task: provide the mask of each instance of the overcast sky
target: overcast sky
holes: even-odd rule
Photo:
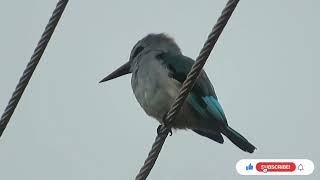
[[[54,180],[59,179],[63,180],[134,179],[149,151],[156,135],[157,122],[143,112],[132,93],[130,82],[131,74],[103,84],[97,82],[128,60],[131,49],[137,41],[149,33],[165,32],[174,37],[186,56],[196,58],[207,36],[227,1],[169,1],[125,1],[95,0],[93,1],[70,1],[60,22],[0,142],[0,180]],[[222,34],[205,67],[206,72],[213,83],[230,125],[253,143],[258,149],[253,155],[243,152],[226,139],[222,145],[188,131],[178,131],[168,138],[158,160],[149,177],[154,180],[173,179],[199,179],[203,180],[224,179],[302,179],[313,180],[320,179],[319,166],[320,155],[319,134],[319,120],[318,107],[320,106],[319,83],[320,71],[319,32],[320,2],[316,0],[271,0],[267,1],[241,0]],[[2,113],[25,67],[56,4],[56,0],[3,1],[0,4],[0,113]],[[312,160],[316,165],[313,175],[301,177],[284,176],[272,177],[251,177],[239,175],[235,169],[236,161],[247,158],[304,158]]]

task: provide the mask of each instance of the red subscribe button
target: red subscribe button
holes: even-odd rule
[[[260,162],[256,164],[256,170],[260,172],[291,172],[295,170],[296,169],[296,165],[292,162]]]

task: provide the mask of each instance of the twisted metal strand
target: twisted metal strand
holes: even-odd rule
[[[220,16],[208,37],[207,41],[205,42],[204,46],[200,52],[200,54],[196,60],[196,61],[189,73],[181,88],[178,96],[172,106],[166,117],[166,121],[169,125],[173,121],[181,108],[190,91],[191,91],[200,73],[208,58],[218,39],[228,21],[237,5],[240,0],[229,0],[222,12],[221,16]],[[162,147],[169,132],[170,127],[162,126],[160,129],[160,134],[158,134],[153,145],[151,150],[143,166],[136,177],[136,180],[145,180],[149,174],[155,163],[158,157]]]
[[[28,83],[31,78],[33,73],[43,54],[48,43],[63,12],[68,2],[68,0],[60,0],[57,4],[55,9],[39,41],[30,60],[25,69],[22,76],[19,81],[7,106],[4,112],[1,117],[0,122],[0,138],[4,131],[17,105]]]

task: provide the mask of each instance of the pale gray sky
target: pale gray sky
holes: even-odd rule
[[[31,81],[0,142],[0,179],[11,180],[43,180],[68,179],[72,180],[103,179],[133,179],[144,161],[156,135],[157,122],[145,114],[136,101],[132,92],[129,75],[104,84],[97,84],[103,77],[128,60],[129,54],[135,42],[150,32],[165,32],[174,37],[185,55],[196,58],[208,34],[225,5],[226,1],[160,1],[122,1],[96,0],[94,1],[70,1],[64,14]],[[205,67],[207,73],[213,83],[230,125],[240,132],[259,149],[253,154],[243,153],[228,140],[222,145],[188,131],[178,131],[168,138],[157,162],[149,177],[154,180],[169,179],[200,179],[204,180],[221,179],[300,179],[315,180],[320,178],[319,170],[320,148],[318,140],[319,115],[316,110],[320,105],[319,67],[320,2],[316,0],[293,0],[249,1],[241,0],[238,6],[217,44]],[[0,113],[2,113],[17,82],[21,75],[46,24],[57,1],[53,0],[5,1],[0,2],[0,85]],[[306,158],[315,162],[315,170],[312,176],[302,177],[251,177],[238,175],[235,169],[236,161],[245,158]]]

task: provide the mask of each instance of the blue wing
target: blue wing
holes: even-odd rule
[[[228,125],[227,124],[226,118],[221,106],[218,101],[213,87],[210,81],[205,72],[202,70],[192,90],[186,100],[187,103],[191,106],[194,111],[199,117],[199,121],[206,127],[209,129],[193,129],[193,131],[200,135],[204,136],[213,140],[219,143],[223,143],[224,141],[219,128],[222,126]],[[192,65],[194,64],[194,60],[185,56],[181,55],[161,54],[160,58],[170,71],[171,72],[170,76],[178,81],[182,83],[186,79],[187,75],[191,69]],[[212,124],[216,124],[213,127]]]
[[[209,96],[204,97],[200,99],[198,97],[194,92],[191,92],[187,98],[187,103],[191,105],[196,113],[198,114],[199,118],[199,119],[204,125],[209,124],[210,124],[210,120],[211,121],[218,119],[212,116],[218,116],[216,117],[221,118],[220,110],[214,106],[211,107],[211,98],[215,100],[212,102],[217,102],[213,97]],[[200,135],[204,136],[222,144],[224,140],[222,136],[218,130],[218,125],[217,128],[210,131],[205,130],[201,129],[193,129],[193,131]],[[205,103],[207,102],[206,101],[210,102],[209,105]],[[219,107],[221,107],[220,104]],[[210,127],[210,125],[207,126]],[[219,124],[221,123],[216,123]]]
[[[171,73],[171,77],[182,83],[183,83],[186,78],[187,75],[191,69],[195,61],[190,58],[187,57],[180,54],[181,55],[173,55],[169,53],[164,53],[159,56],[159,58],[167,67],[170,71]],[[211,96],[217,99],[214,89],[211,83],[204,70],[202,70],[192,90],[194,92],[202,96]]]
[[[186,101],[187,101],[201,117],[202,119],[211,121],[215,120],[218,124],[222,124],[226,125],[227,123],[225,115],[221,106],[219,103],[213,87],[210,81],[205,72],[202,70],[191,92]],[[172,78],[173,78],[182,83],[185,79],[195,61],[185,56],[181,55],[174,55],[167,53],[166,54],[162,54],[161,59],[166,66],[170,69]]]
[[[234,144],[244,151],[252,153],[257,148],[253,145],[239,133],[233,129],[229,126],[228,126],[226,118],[222,108],[218,101],[213,87],[205,72],[202,70],[192,90],[186,100],[186,101],[192,108],[199,117],[199,120],[208,128],[202,129],[193,129],[193,131],[201,135],[209,138],[219,143],[223,143],[223,138],[221,134],[222,133],[228,137]],[[187,75],[191,69],[192,65],[194,64],[194,60],[182,55],[174,55],[166,53],[162,53],[159,57],[168,68],[171,73],[171,77],[182,83],[186,79]]]

